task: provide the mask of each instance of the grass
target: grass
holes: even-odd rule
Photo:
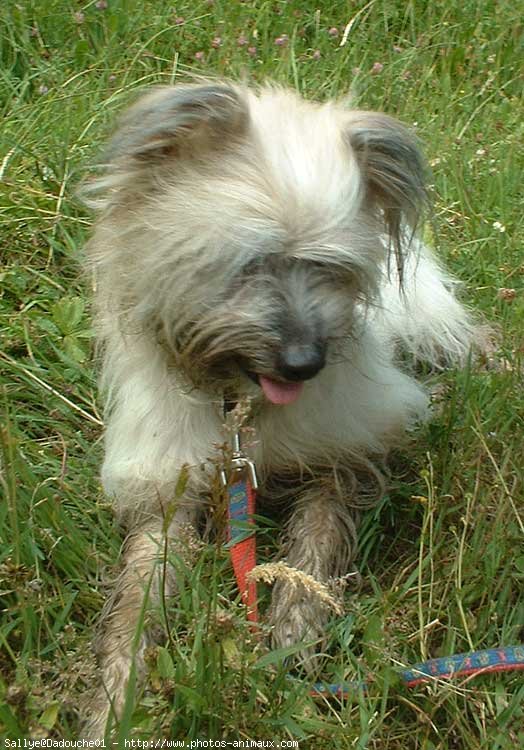
[[[122,105],[146,84],[182,80],[188,72],[277,80],[319,99],[352,91],[359,106],[386,110],[417,128],[434,171],[435,226],[440,252],[464,283],[469,302],[501,331],[498,369],[441,374],[442,408],[416,442],[385,501],[366,517],[361,535],[364,588],[346,599],[346,616],[333,621],[325,679],[354,679],[371,671],[376,679],[369,693],[341,702],[313,702],[304,683],[287,680],[281,654],[273,654],[247,630],[238,606],[226,553],[206,545],[192,570],[180,562],[181,593],[169,612],[170,639],[150,653],[150,690],[123,722],[119,736],[216,739],[297,740],[300,748],[504,749],[524,746],[524,685],[520,672],[407,689],[398,684],[393,667],[429,657],[524,641],[523,454],[523,218],[519,195],[522,177],[522,108],[520,82],[522,19],[516,3],[375,0],[371,2],[185,1],[178,2],[114,0],[107,3],[21,0],[0,7],[1,202],[0,391],[3,448],[0,517],[0,589],[4,605],[0,625],[0,721],[4,738],[78,738],[78,706],[93,672],[89,642],[121,540],[97,480],[101,453],[101,418],[97,401],[86,285],[77,265],[92,220],[74,193]],[[259,557],[267,559],[271,546],[271,527],[261,540]]]

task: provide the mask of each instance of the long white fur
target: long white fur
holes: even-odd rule
[[[350,341],[339,362],[327,367],[312,380],[305,383],[303,396],[285,408],[269,405],[259,413],[255,427],[258,437],[253,458],[266,473],[294,462],[306,463],[319,458],[319,450],[331,459],[348,451],[380,455],[400,439],[404,431],[427,416],[428,396],[421,384],[398,365],[398,344],[415,357],[441,368],[444,358],[460,363],[466,360],[476,334],[472,319],[453,294],[455,282],[438,265],[427,248],[418,247],[419,253],[407,262],[405,291],[401,292],[394,276],[384,267],[379,302],[372,310],[363,311],[360,323],[362,329],[356,341]],[[168,365],[163,353],[146,337],[113,331],[108,347],[105,373],[113,405],[106,433],[106,453],[102,474],[105,491],[119,504],[140,502],[133,480],[139,485],[153,483],[158,491],[165,482],[169,493],[183,465],[197,466],[206,462],[223,438],[221,400],[215,395],[189,388]],[[246,381],[245,394],[260,399],[260,389]]]
[[[384,455],[402,440],[403,434],[428,416],[428,392],[400,362],[400,349],[439,368],[445,362],[464,362],[477,335],[473,320],[455,296],[456,282],[440,267],[429,248],[417,241],[405,243],[402,290],[398,270],[388,258],[388,245],[372,195],[381,196],[389,178],[393,183],[384,214],[399,200],[412,205],[418,177],[390,170],[388,164],[374,187],[366,173],[366,124],[378,134],[384,128],[389,162],[405,158],[407,137],[401,127],[366,113],[352,113],[337,104],[313,105],[286,91],[268,87],[255,93],[237,86],[205,95],[197,104],[208,119],[201,129],[193,110],[181,117],[182,144],[174,132],[175,156],[167,151],[162,163],[152,160],[155,144],[170,145],[169,122],[160,130],[146,108],[159,105],[161,117],[166,117],[162,91],[138,106],[136,120],[144,107],[146,167],[140,148],[140,123],[125,126],[110,167],[93,185],[101,215],[88,254],[97,278],[96,300],[99,338],[105,350],[102,383],[108,402],[102,485],[123,518],[158,513],[158,504],[169,500],[181,468],[188,464],[196,473],[224,439],[220,392],[191,386],[152,332],[151,320],[159,321],[167,337],[199,316],[213,317],[214,306],[224,310],[223,292],[250,262],[279,254],[303,262],[327,264],[348,275],[346,300],[339,290],[324,294],[321,280],[313,299],[325,320],[348,324],[350,334],[337,349],[337,356],[314,378],[306,382],[300,399],[284,407],[264,402],[261,389],[244,376],[238,379],[236,396],[251,395],[256,405],[252,425],[257,436],[252,452],[262,480],[293,467],[336,466],[348,456],[360,456],[364,462]],[[140,576],[127,569],[121,602],[109,613],[105,647],[108,654],[103,681],[113,689],[116,711],[122,704],[125,687],[116,688],[115,676],[131,662],[130,642],[117,640],[140,600]],[[294,548],[297,561],[306,547],[311,571],[329,569],[321,521],[322,493],[313,487],[309,512],[304,499],[295,516],[295,534],[316,536]],[[310,617],[292,597],[276,606],[280,644],[300,637],[299,624]],[[212,107],[222,108],[220,122],[232,144],[230,150],[215,156]],[[299,302],[310,277],[302,272],[287,290],[306,320],[311,311]],[[241,309],[247,323],[269,314],[272,302],[262,291],[253,308]],[[101,735],[110,704],[100,692],[90,736]],[[354,531],[354,523],[333,495],[329,521]],[[357,120],[359,130],[356,151],[346,133]],[[147,537],[135,542],[136,549],[152,547]],[[354,555],[353,535],[342,558]],[[321,626],[322,616],[312,613],[315,625]],[[184,158],[184,148],[193,149],[191,158]],[[372,169],[380,169],[380,152]],[[228,108],[234,110],[228,126]]]

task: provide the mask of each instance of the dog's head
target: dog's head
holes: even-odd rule
[[[422,159],[413,136],[399,122],[382,114],[351,110],[333,102],[322,105],[309,103],[290,92],[268,87],[258,92],[221,82],[156,89],[128,110],[107,149],[103,174],[93,183],[92,191],[101,195],[102,214],[90,249],[107,307],[142,330],[153,331],[192,384],[224,390],[257,381],[269,401],[286,404],[299,396],[303,381],[312,378],[337,356],[343,342],[355,335],[359,316],[375,294],[391,255],[401,281],[404,254],[425,199]]]

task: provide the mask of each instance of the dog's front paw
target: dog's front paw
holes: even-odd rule
[[[331,614],[329,608],[312,593],[283,582],[277,582],[274,587],[269,618],[271,629],[272,648],[285,648],[299,643],[301,646],[294,658],[298,666],[302,666],[309,672],[315,671],[319,661],[319,653],[325,646],[325,628]]]

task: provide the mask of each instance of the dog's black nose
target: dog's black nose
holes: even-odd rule
[[[277,367],[279,374],[287,380],[292,381],[304,381],[312,378],[325,367],[326,359],[325,345],[316,343],[312,344],[291,344],[286,346],[281,352],[279,358]]]

